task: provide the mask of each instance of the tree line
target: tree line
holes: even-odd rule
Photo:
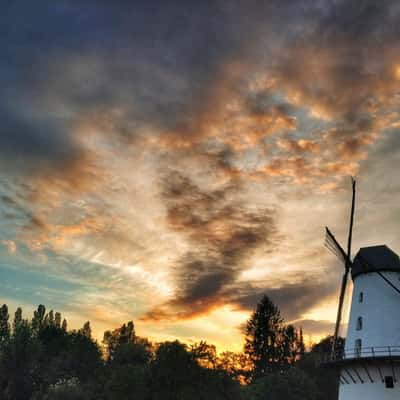
[[[44,305],[39,305],[30,319],[24,319],[21,307],[17,309],[12,319],[6,304],[0,308],[0,400],[198,400],[273,400],[277,399],[296,400],[332,400],[337,398],[337,377],[335,372],[318,368],[317,361],[320,351],[329,351],[332,339],[328,337],[307,351],[304,345],[302,331],[283,321],[279,309],[268,297],[264,296],[247,322],[244,331],[244,351],[237,353],[228,351],[218,354],[215,346],[204,341],[190,345],[175,341],[154,343],[137,335],[132,320],[118,328],[104,333],[103,342],[99,343],[92,338],[90,322],[86,322],[81,329],[69,330],[66,321],[59,312],[47,311]]]

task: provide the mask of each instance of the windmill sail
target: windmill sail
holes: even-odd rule
[[[352,201],[350,215],[350,219],[347,246],[347,254],[340,245],[330,230],[326,227],[326,233],[325,246],[339,258],[344,264],[344,273],[342,277],[341,287],[339,297],[339,301],[332,347],[332,356],[335,357],[336,349],[343,310],[343,306],[346,290],[348,278],[348,275],[352,265],[351,257],[352,235],[354,221],[355,201],[356,182],[352,177]]]
[[[347,255],[343,248],[340,245],[328,227],[326,227],[325,247],[326,247],[339,259],[344,263],[346,263],[347,259]]]

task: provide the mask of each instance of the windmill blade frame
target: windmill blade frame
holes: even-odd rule
[[[326,231],[325,242],[325,247],[329,250],[335,255],[344,263],[348,262],[348,257],[346,253],[339,243],[338,242],[333,234],[329,229],[328,227],[325,227]]]
[[[346,291],[349,272],[352,266],[351,256],[352,234],[354,222],[355,203],[356,185],[355,179],[351,176],[352,190],[352,200],[350,214],[350,219],[347,244],[347,254],[345,251],[340,245],[331,231],[326,226],[326,233],[325,246],[339,258],[343,261],[345,270],[343,275],[339,297],[339,301],[334,334],[332,345],[332,358],[335,358],[340,325],[341,323],[343,309],[343,305]]]

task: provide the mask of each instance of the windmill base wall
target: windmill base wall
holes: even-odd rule
[[[374,383],[367,383],[355,385],[347,385],[349,386],[340,385],[339,392],[339,400],[400,400],[400,389],[399,384],[395,385],[394,389],[389,389],[385,388],[385,384],[381,382]]]
[[[367,363],[362,365],[352,365],[342,369],[340,374],[339,395],[339,400],[400,400],[400,366],[389,363],[370,365]],[[384,379],[386,377],[392,377],[394,386],[393,388],[387,388]]]

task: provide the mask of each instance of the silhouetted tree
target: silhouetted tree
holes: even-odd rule
[[[236,400],[240,398],[241,390],[239,383],[231,378],[227,372],[219,368],[206,368],[200,365],[204,362],[208,365],[211,366],[208,362],[209,358],[214,363],[213,346],[208,345],[204,342],[200,345],[196,345],[189,349],[182,343],[177,341],[173,342],[165,342],[160,344],[156,351],[154,359],[151,365],[151,400],[190,400],[195,399],[202,400],[206,400],[210,399],[217,400],[227,399],[232,400]]]
[[[69,369],[69,376],[78,378],[80,382],[84,383],[89,382],[93,379],[102,368],[102,356],[100,347],[92,338],[77,332],[70,332],[68,335],[68,345],[67,350],[68,354],[65,354],[65,362]]]
[[[151,371],[152,375],[152,400],[173,400],[178,399],[187,400],[199,398],[198,381],[195,380],[196,372],[200,368],[188,351],[185,345],[177,341],[161,343],[157,350]]]
[[[79,332],[74,331],[68,332],[54,326],[48,326],[41,329],[38,337],[42,350],[40,359],[41,381],[43,385],[47,386],[55,384],[59,381],[73,378],[77,378],[81,382],[87,382],[101,367],[101,354],[99,346],[88,337]]]
[[[281,350],[282,352],[283,364],[287,365],[291,365],[300,359],[304,354],[305,346],[303,340],[302,331],[297,331],[293,325],[288,325],[283,327],[282,332],[282,345]]]
[[[79,332],[85,336],[89,338],[91,338],[92,333],[91,330],[90,321],[86,321],[83,326],[80,330]]]
[[[55,322],[54,311],[52,310],[51,309],[48,315],[49,315],[49,325],[51,326],[55,326]]]
[[[56,312],[55,315],[54,319],[55,321],[55,325],[57,328],[61,328],[61,314],[60,312]]]
[[[125,343],[118,346],[113,353],[113,358],[107,364],[107,380],[104,386],[104,393],[107,400],[131,399],[138,400],[146,400],[150,394],[150,364],[151,357],[150,348],[146,342],[142,341],[133,343]]]
[[[103,338],[103,342],[106,352],[108,359],[112,359],[115,351],[120,345],[130,343],[134,343],[136,339],[136,336],[133,322],[129,321],[127,324],[123,324],[120,328],[118,328],[113,331],[105,331]]]
[[[15,311],[13,323],[13,332],[14,332],[18,329],[22,322],[22,310],[19,306],[16,311]]]
[[[0,309],[0,345],[4,342],[8,342],[10,335],[10,330],[9,317],[8,308],[6,304],[3,304]]]
[[[62,327],[61,325],[62,330],[67,331],[67,320],[64,318],[62,322]]]
[[[45,313],[46,310],[44,305],[39,305],[37,309],[34,313],[32,320],[32,324],[31,324],[33,332],[36,334],[39,332],[42,327],[44,323]]]
[[[245,344],[244,351],[253,365],[250,377],[252,379],[258,378],[266,373],[286,368],[298,361],[304,352],[304,344],[302,336],[293,325],[285,325],[278,308],[265,294],[258,304],[255,311],[247,322],[245,334]]]
[[[255,311],[247,322],[246,327],[245,346],[244,350],[253,364],[252,378],[256,378],[281,366],[282,360],[281,335],[284,328],[283,321],[278,308],[265,294],[258,304]]]

